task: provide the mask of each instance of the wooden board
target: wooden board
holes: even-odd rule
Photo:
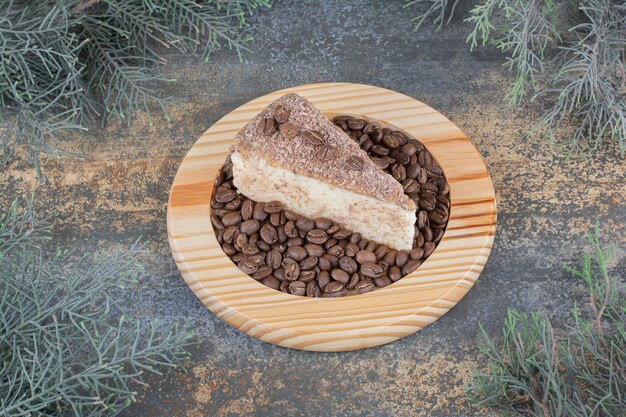
[[[343,351],[371,347],[391,342],[422,329],[452,308],[469,290],[477,279],[488,258],[495,234],[496,216],[494,189],[483,160],[474,146],[454,124],[432,108],[412,98],[393,91],[366,85],[346,83],[322,83],[295,87],[262,96],[232,111],[216,123],[199,138],[182,162],[172,186],[167,215],[169,240],[175,261],[186,282],[203,303],[217,316],[239,330],[267,342],[290,348],[317,351]],[[210,197],[216,172],[223,163],[235,135],[249,120],[277,98],[292,91],[305,97],[327,115],[347,113],[384,121],[405,131],[422,142],[441,165],[450,184],[451,208],[448,226],[440,243],[434,252],[416,271],[389,286],[370,293],[340,298],[311,298],[291,295],[270,289],[241,272],[222,251],[216,239],[210,220]]]

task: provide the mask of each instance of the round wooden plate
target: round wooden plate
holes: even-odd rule
[[[366,348],[391,342],[420,330],[450,310],[471,288],[485,265],[493,243],[496,221],[496,211],[494,189],[482,157],[461,130],[434,109],[406,95],[373,86],[347,83],[323,83],[295,87],[267,94],[241,106],[223,117],[201,136],[184,159],[175,178],[170,195],[167,215],[169,240],[175,261],[185,280],[201,301],[217,316],[239,330],[264,341],[289,348],[317,351],[343,351]],[[449,222],[443,238],[434,252],[416,271],[389,286],[370,293],[339,298],[311,298],[286,294],[270,289],[241,272],[223,252],[216,239],[210,220],[210,198],[217,170],[223,164],[235,135],[249,120],[277,98],[292,91],[304,96],[328,116],[347,113],[384,121],[403,130],[422,142],[441,165],[450,184],[451,208]]]

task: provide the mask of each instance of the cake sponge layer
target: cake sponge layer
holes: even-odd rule
[[[403,249],[410,250],[413,244],[414,226],[416,219],[415,211],[403,209],[394,204],[362,194],[348,191],[310,177],[299,175],[284,169],[270,165],[264,160],[244,157],[238,152],[232,152],[231,157],[233,168],[234,183],[240,192],[252,200],[266,202],[276,200],[282,202],[285,208],[308,218],[327,217],[340,224],[347,229],[361,234],[364,238],[385,244],[397,250]]]

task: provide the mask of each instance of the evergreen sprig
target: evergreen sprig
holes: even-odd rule
[[[67,134],[74,132],[85,134],[94,119],[104,123],[114,116],[129,122],[137,111],[149,113],[156,107],[167,114],[167,107],[173,103],[172,98],[160,96],[155,86],[158,81],[170,81],[153,72],[153,66],[164,63],[163,51],[168,48],[199,55],[207,61],[215,50],[225,47],[234,50],[241,56],[249,39],[244,30],[249,15],[258,8],[271,5],[269,0],[45,0],[40,1],[14,0],[0,0],[0,103],[15,119],[2,136],[2,160],[5,165],[13,159],[15,146],[19,144],[26,146],[31,161],[41,176],[40,154],[64,153],[61,143]]]
[[[626,409],[626,300],[624,283],[610,274],[607,265],[614,256],[615,248],[604,249],[600,246],[597,227],[588,237],[593,250],[583,255],[581,268],[564,267],[574,276],[583,280],[587,287],[588,298],[586,310],[574,305],[572,312],[573,324],[567,327],[561,336],[555,334],[549,319],[536,313],[525,314],[513,309],[509,309],[501,337],[495,342],[481,326],[484,340],[482,351],[488,363],[485,371],[477,371],[468,390],[469,398],[479,404],[497,408],[506,415],[548,417],[621,417]]]
[[[531,133],[544,133],[569,156],[589,155],[607,140],[615,142],[622,156],[626,151],[626,4],[621,0],[478,0],[465,20],[473,25],[467,39],[471,49],[492,44],[508,56],[506,65],[515,75],[506,99],[510,105],[520,105],[525,98],[547,97],[549,105],[546,112]],[[451,8],[449,0],[409,0],[407,4],[425,3],[430,6],[417,16],[417,28],[430,19],[439,28],[452,19],[456,3]],[[574,125],[573,133],[566,128]]]
[[[135,400],[136,392],[146,373],[159,373],[163,370],[178,367],[189,356],[184,349],[190,342],[191,334],[186,325],[166,327],[154,322],[146,324],[134,321],[115,302],[114,293],[135,281],[143,268],[137,260],[139,246],[109,254],[77,256],[63,251],[50,256],[40,252],[41,242],[50,238],[48,225],[34,214],[27,199],[25,204],[13,203],[0,217],[0,417],[40,416],[106,416],[115,414]]]

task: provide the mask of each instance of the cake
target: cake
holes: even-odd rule
[[[249,122],[236,136],[231,155],[234,184],[243,195],[255,201],[280,201],[285,208],[308,218],[327,217],[353,232],[359,232],[364,238],[387,245],[397,250],[410,250],[413,245],[416,205],[405,193],[400,183],[377,166],[353,139],[330,121],[306,99],[296,94],[287,94],[276,100]]]

